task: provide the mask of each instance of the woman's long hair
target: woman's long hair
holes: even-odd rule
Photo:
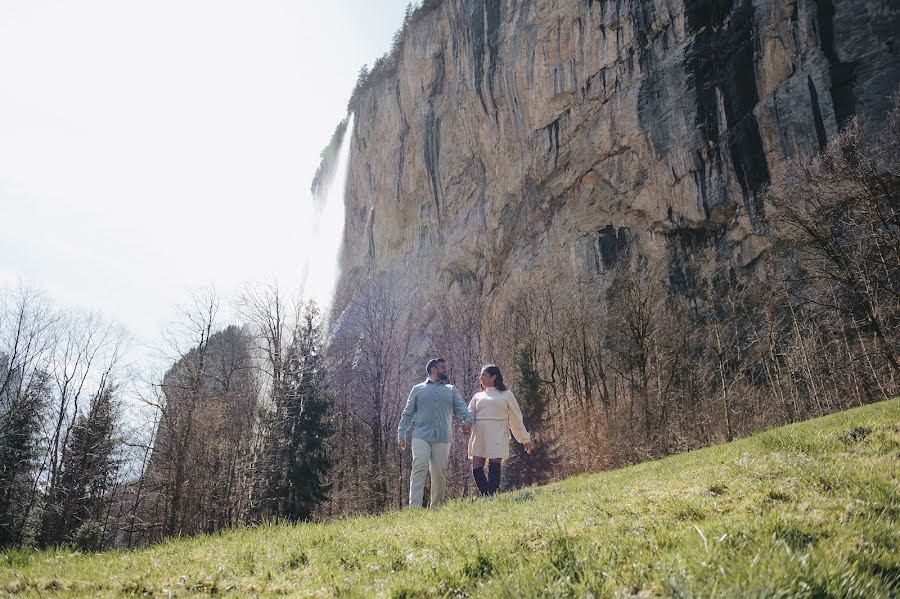
[[[494,382],[494,386],[497,390],[502,391],[508,390],[504,383],[502,374],[499,368],[495,365],[491,364],[483,367],[482,371],[494,376],[495,376]]]

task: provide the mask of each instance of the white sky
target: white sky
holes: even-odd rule
[[[48,291],[59,305],[99,310],[124,324],[140,343],[152,343],[175,316],[174,305],[185,302],[190,289],[213,283],[227,299],[245,282],[278,279],[283,288],[296,288],[307,248],[301,235],[309,201],[309,185],[322,151],[344,111],[360,67],[386,52],[408,0],[279,1],[273,0],[59,0],[0,0],[0,285],[24,279]]]

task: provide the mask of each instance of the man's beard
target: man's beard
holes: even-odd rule
[[[449,380],[449,377],[447,373],[439,373],[439,378],[441,381],[445,381]]]

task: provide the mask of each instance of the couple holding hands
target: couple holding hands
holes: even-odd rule
[[[406,437],[411,424],[415,424],[412,439],[412,468],[410,478],[409,507],[422,507],[426,473],[431,472],[431,507],[439,507],[445,500],[446,474],[450,451],[452,417],[454,413],[464,424],[464,430],[470,430],[468,456],[472,461],[473,477],[481,495],[494,495],[500,487],[502,460],[508,458],[510,433],[531,453],[532,448],[531,437],[524,425],[520,408],[514,395],[505,385],[500,369],[494,365],[483,366],[480,377],[482,391],[474,395],[467,408],[457,388],[448,382],[447,365],[444,359],[436,358],[429,361],[426,367],[428,379],[412,388],[398,427],[398,444],[402,452],[406,447]],[[488,468],[487,476],[484,467],[487,462]]]

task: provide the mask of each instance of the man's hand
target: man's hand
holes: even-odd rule
[[[472,424],[464,421],[460,424],[462,431],[466,434],[470,434],[472,429]]]
[[[524,444],[524,448],[527,454],[531,454],[533,450],[533,444],[530,442]]]
[[[398,445],[401,451],[405,451],[406,447],[406,439],[404,438],[402,439],[398,439]]]

